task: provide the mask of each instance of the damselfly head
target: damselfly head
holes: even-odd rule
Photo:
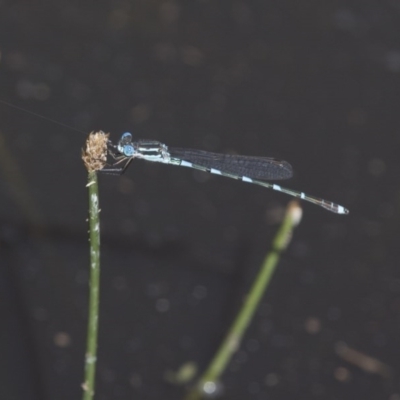
[[[118,143],[117,148],[120,153],[128,157],[132,157],[135,153],[135,150],[132,141],[132,134],[128,132],[125,132],[121,137],[121,138]]]

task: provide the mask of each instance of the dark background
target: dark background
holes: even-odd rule
[[[281,158],[292,163],[296,176],[286,185],[349,207],[351,215],[339,216],[304,202],[304,216],[236,356],[223,376],[225,399],[400,399],[398,384],[400,368],[399,173],[400,1],[177,1],[0,1],[0,98],[84,132],[102,129],[116,142],[123,131],[131,131],[136,138],[158,139],[167,145]],[[166,382],[165,373],[193,360],[201,371],[206,367],[233,318],[270,245],[289,197],[263,188],[190,170],[136,161],[123,177],[101,176],[102,258],[101,312],[96,399],[183,399],[184,389]],[[0,399],[73,399],[81,396],[86,325],[88,261],[86,174],[79,156],[86,135],[0,104],[0,335]],[[336,350],[342,344],[384,363],[373,372],[368,372],[361,356],[346,361]]]

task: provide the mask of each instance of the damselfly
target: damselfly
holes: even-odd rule
[[[117,161],[110,167],[100,171],[111,173],[122,174],[135,158],[142,159],[149,161],[187,167],[255,184],[299,198],[324,208],[332,212],[340,214],[348,214],[349,210],[338,204],[278,185],[267,182],[265,180],[274,180],[287,179],[292,176],[292,168],[289,163],[271,158],[212,153],[206,151],[168,147],[158,141],[144,140],[132,141],[132,135],[128,132],[123,134],[117,145],[108,140],[109,153]],[[118,165],[125,163],[122,167]]]

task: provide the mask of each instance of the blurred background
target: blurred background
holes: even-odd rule
[[[0,398],[5,399],[68,399],[80,397],[86,336],[88,260],[86,173],[80,158],[87,132],[102,129],[115,143],[126,130],[136,138],[155,139],[172,146],[287,159],[294,166],[294,179],[282,185],[334,201],[350,209],[350,216],[339,216],[305,202],[303,219],[241,346],[223,376],[222,397],[228,399],[399,399],[400,346],[399,185],[400,1],[205,1],[22,1],[0,1],[0,99],[74,128],[63,127],[0,103],[0,336]],[[171,382],[171,373],[190,360],[203,372],[236,313],[268,249],[290,197],[263,188],[186,169],[135,161],[123,177],[101,176],[102,258],[101,314],[96,399],[182,399],[186,389]]]

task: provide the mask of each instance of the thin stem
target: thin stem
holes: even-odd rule
[[[85,361],[85,381],[83,385],[83,400],[90,400],[94,397],[95,377],[95,372],[97,356],[98,325],[99,315],[100,256],[100,234],[99,211],[99,199],[98,194],[97,173],[94,171],[88,173],[89,203],[89,216],[90,238],[90,290],[89,311],[88,322],[87,347]]]
[[[98,325],[99,317],[100,272],[100,240],[99,201],[97,175],[97,171],[102,169],[106,163],[107,155],[107,147],[108,135],[101,131],[90,134],[86,142],[86,149],[82,151],[82,158],[88,172],[89,204],[90,255],[89,310],[88,321],[87,344],[85,363],[85,380],[82,386],[83,390],[83,400],[89,400],[93,399],[95,387],[95,376],[97,357]]]
[[[225,370],[231,358],[240,346],[243,336],[253,317],[258,305],[270,282],[279,260],[281,254],[286,248],[290,241],[293,228],[300,222],[301,212],[297,202],[294,201],[289,203],[286,214],[273,242],[271,251],[267,255],[243,305],[209,366],[200,378],[192,391],[188,393],[186,400],[195,400],[200,399],[207,394],[213,394],[218,388],[218,381],[221,375]]]

